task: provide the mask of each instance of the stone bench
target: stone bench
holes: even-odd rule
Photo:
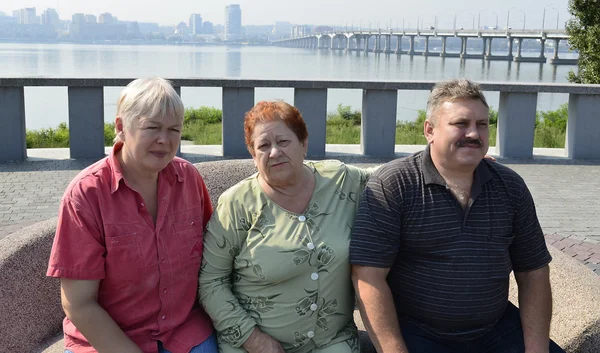
[[[32,352],[63,353],[61,326],[64,315],[60,303],[59,280],[47,278],[45,274],[56,225],[56,219],[50,219],[21,230],[0,241],[0,310],[2,317],[0,324],[0,345],[2,351],[11,352]],[[554,314],[550,336],[570,353],[600,353],[600,278],[587,268],[567,255],[551,247],[551,252],[554,259],[551,265],[551,278],[554,295]],[[223,191],[238,181],[254,172],[252,162],[248,160],[223,161],[199,163],[197,166],[204,178],[214,203]],[[511,299],[515,302],[515,285],[513,280],[511,287]],[[373,352],[372,347],[365,343],[363,352]],[[359,315],[355,313],[357,324],[364,330]],[[369,343],[363,332],[362,341]]]

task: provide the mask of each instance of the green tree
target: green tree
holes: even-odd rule
[[[570,46],[578,51],[579,55],[578,72],[569,72],[568,78],[570,82],[589,84],[600,84],[600,0],[569,0],[569,10],[573,17],[567,22],[566,29],[570,37],[569,42]]]

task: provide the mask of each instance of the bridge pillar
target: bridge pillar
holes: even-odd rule
[[[514,39],[511,37],[509,37],[509,51],[508,49],[509,55],[508,53],[509,60],[512,60],[513,56],[513,51]]]
[[[429,53],[429,36],[425,36],[425,47],[423,52],[423,56],[427,56]]]
[[[523,38],[519,38],[517,39],[518,45],[517,55],[516,58],[520,59],[521,57],[522,50],[522,46]]]
[[[376,39],[374,51],[375,53],[379,53],[380,52],[381,40],[381,35],[377,34],[375,36]]]
[[[351,40],[352,36],[348,37],[346,37],[346,51],[351,51]]]
[[[600,111],[600,95],[589,95],[569,94],[567,132],[565,147],[568,157],[574,159],[600,159],[600,145],[598,142],[598,131],[600,131],[600,119],[598,119],[598,111]]]
[[[396,50],[396,54],[401,54],[402,50],[402,40],[403,36],[402,35],[398,35],[397,37]]]
[[[496,151],[501,157],[512,158],[531,158],[533,154],[535,121],[537,101],[537,93],[520,93],[500,92],[497,133]]]
[[[415,36],[410,36],[410,37],[409,53],[408,54],[412,56],[413,55],[415,54],[414,47]]]
[[[27,158],[26,131],[24,88],[25,87],[0,87],[0,118],[4,123],[2,129],[0,129],[0,162],[13,161],[23,162]],[[88,136],[88,133],[84,133],[84,136]]]
[[[554,60],[558,59],[559,53],[559,47],[560,39],[556,39],[554,40],[555,42],[553,58]]]
[[[465,56],[467,53],[467,37],[461,37],[461,57]]]
[[[541,41],[541,45],[540,56],[538,57],[542,58],[545,58],[545,41],[547,40],[542,38]]]
[[[440,54],[441,57],[445,57],[447,54],[446,49],[447,37],[443,36],[445,37],[442,37],[442,50]]]
[[[483,41],[482,47],[482,51],[481,55],[485,56],[486,52],[487,38],[483,37],[482,38],[482,43]]]
[[[490,37],[488,40],[487,55],[489,58],[492,54],[492,45],[493,37]]]
[[[330,50],[333,51],[334,49],[334,40],[335,36],[330,36]]]

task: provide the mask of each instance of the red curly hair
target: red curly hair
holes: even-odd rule
[[[256,125],[260,123],[265,123],[275,121],[281,121],[285,123],[288,128],[294,132],[298,139],[302,142],[306,141],[308,137],[308,133],[306,125],[299,110],[291,105],[283,101],[260,101],[252,109],[245,114],[244,124],[245,140],[246,145],[251,155],[254,156],[254,149],[252,136]]]

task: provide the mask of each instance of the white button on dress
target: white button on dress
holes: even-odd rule
[[[307,337],[312,338],[316,335],[315,334],[313,331],[309,331],[307,334]]]
[[[298,217],[298,219],[300,222],[304,222],[306,221],[306,217],[303,215],[302,215]]]
[[[319,277],[318,273],[312,273],[311,275],[311,279],[313,280],[317,280]]]
[[[312,250],[316,247],[315,246],[312,242],[310,243],[308,243],[307,246],[308,249]]]
[[[315,303],[311,304],[310,308],[312,311],[316,311],[318,308],[317,304],[313,304]]]

